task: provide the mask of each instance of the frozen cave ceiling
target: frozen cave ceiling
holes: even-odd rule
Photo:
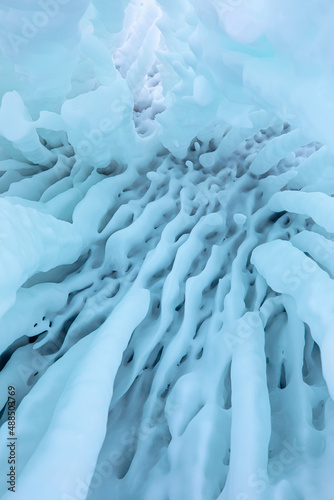
[[[333,166],[334,98],[333,35],[334,7],[329,0],[142,0],[1,0],[0,5],[0,435],[0,500],[295,500],[333,500],[334,440],[334,185]],[[8,387],[15,388],[16,422],[15,493],[8,491]]]

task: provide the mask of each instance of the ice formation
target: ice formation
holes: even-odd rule
[[[329,0],[77,0],[2,0],[0,4],[1,91],[0,124],[0,333],[0,445],[0,499],[43,500],[333,500],[334,487],[334,317],[334,221],[333,134],[334,130],[333,3]],[[15,494],[8,490],[8,387],[15,387],[17,453]]]

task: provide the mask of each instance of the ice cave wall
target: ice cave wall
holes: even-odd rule
[[[199,0],[91,1],[72,0],[2,1],[0,5],[1,90],[0,127],[1,316],[0,399],[0,471],[7,470],[7,386],[16,387],[18,455],[16,499],[21,500],[117,500],[331,500],[334,489],[332,471],[334,463],[333,282],[333,108],[332,25],[334,14],[331,1]],[[1,499],[11,498],[5,481],[0,482]]]

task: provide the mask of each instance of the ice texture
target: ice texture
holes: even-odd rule
[[[333,2],[327,0],[57,0],[2,0],[0,7],[0,426],[0,500],[233,500],[333,500],[334,434],[334,193]],[[15,495],[7,489],[8,455],[8,386],[15,386],[17,454]]]

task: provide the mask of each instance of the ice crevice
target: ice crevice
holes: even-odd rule
[[[52,2],[56,6],[45,27],[34,26],[42,3],[17,1],[0,5],[1,85],[0,132],[0,470],[7,470],[7,386],[16,387],[18,454],[16,499],[21,500],[230,500],[330,500],[334,489],[332,469],[334,462],[334,428],[333,313],[334,283],[332,98],[328,90],[334,79],[327,48],[334,13],[330,2],[323,2],[322,14],[308,0],[303,8],[299,0],[270,5],[260,0],[250,2],[179,0]],[[9,500],[6,482],[0,481],[0,499]],[[36,28],[27,39],[20,19]]]

